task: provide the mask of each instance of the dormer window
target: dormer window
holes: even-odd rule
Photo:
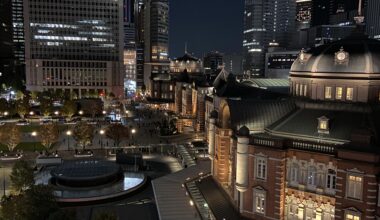
[[[327,117],[323,116],[319,118],[318,119],[318,133],[328,134],[329,132],[329,119]]]

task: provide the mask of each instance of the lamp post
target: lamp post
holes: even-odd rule
[[[103,149],[103,136],[105,133],[105,132],[102,128],[99,132],[101,140],[101,149]]]
[[[34,139],[34,143],[33,146],[35,152],[36,148],[35,150],[36,146],[36,141],[35,137],[37,136],[37,132],[35,131],[34,130],[31,134],[33,138],[34,136],[35,141]]]
[[[67,149],[69,152],[69,145],[70,137],[72,134],[72,133],[69,129],[66,133],[67,137]]]
[[[81,110],[77,113],[79,113],[79,115],[83,115],[84,114],[83,110]]]
[[[54,113],[57,117],[59,115],[59,111],[55,111]]]
[[[136,133],[136,129],[132,128],[131,132],[132,136],[131,134],[132,142],[134,139],[134,134]]]

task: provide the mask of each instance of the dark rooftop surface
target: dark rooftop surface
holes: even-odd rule
[[[238,212],[230,202],[227,195],[222,190],[219,186],[214,180],[211,176],[205,178],[200,182],[197,181],[196,184],[199,189],[203,195],[208,205],[212,211],[216,219],[220,220],[224,219],[229,220],[240,220],[244,219]]]

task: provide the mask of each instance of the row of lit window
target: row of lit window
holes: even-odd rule
[[[345,99],[351,101],[353,100],[354,92],[354,88],[348,87],[347,87],[345,91]],[[343,98],[344,93],[343,95],[344,88],[342,87],[335,87],[335,99],[338,100],[342,100]],[[333,99],[333,87],[327,86],[325,88],[325,99]]]

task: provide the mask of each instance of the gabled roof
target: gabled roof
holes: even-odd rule
[[[184,53],[186,54],[181,57],[174,59],[174,61],[180,61],[178,62],[185,61],[199,61],[201,60],[188,53]]]

